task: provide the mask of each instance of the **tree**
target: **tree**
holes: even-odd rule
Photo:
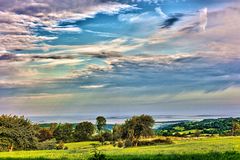
[[[98,116],[96,119],[96,125],[99,132],[101,133],[101,132],[104,128],[106,125],[106,119],[102,116]]]
[[[126,138],[132,141],[132,145],[133,144],[137,145],[138,142],[140,137],[147,137],[153,135],[153,131],[152,128],[154,124],[154,120],[151,116],[147,115],[142,115],[140,116],[135,116],[128,120],[126,120],[123,129],[124,127],[124,132],[123,136],[125,136],[122,138]]]
[[[58,124],[56,123],[51,123],[50,126],[49,130],[53,133],[58,126]]]
[[[232,136],[235,136],[240,135],[240,123],[237,121],[233,121],[232,124]]]
[[[75,129],[74,138],[75,136],[75,141],[85,141],[90,139],[94,132],[95,128],[95,126],[90,122],[80,122],[82,123],[78,123]]]
[[[98,130],[100,134],[98,135],[100,135],[99,140],[102,144],[103,144],[105,140],[103,136],[102,135],[102,131],[106,125],[106,119],[102,116],[98,116],[96,119],[96,125]]]
[[[53,137],[56,138],[57,141],[70,142],[74,141],[73,140],[73,125],[68,123],[64,123],[66,124],[59,124],[56,129],[55,129],[53,133]]]
[[[8,115],[1,115],[0,118],[0,151],[14,150],[25,150],[36,149],[37,147],[37,139],[36,135],[37,133],[36,126],[31,123],[28,119],[25,119],[22,115],[21,117]]]
[[[123,125],[115,124],[113,127],[112,131],[113,133],[113,141],[117,141],[121,139],[122,139],[123,135],[123,129],[124,129]]]
[[[201,133],[199,130],[195,130],[197,131],[193,134],[195,137],[200,137]]]
[[[113,137],[112,133],[108,131],[107,131],[103,133],[102,136],[103,137],[105,141],[112,141]]]
[[[39,132],[37,136],[39,140],[39,142],[41,142],[52,139],[53,137],[53,133],[50,129],[44,128],[43,128],[39,130]]]

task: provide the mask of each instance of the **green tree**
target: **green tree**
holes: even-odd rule
[[[195,130],[197,131],[193,134],[193,136],[198,137],[200,137],[201,133],[199,130]]]
[[[130,119],[125,121],[124,128],[124,135],[123,133],[124,138],[126,138],[132,141],[132,145],[133,144],[137,145],[138,142],[140,137],[146,137],[151,136],[153,135],[153,131],[152,128],[154,124],[154,120],[151,116],[147,115],[143,115],[139,116],[135,116]]]
[[[27,119],[25,119],[22,115],[21,117],[8,115],[1,115],[0,118],[0,151],[14,150],[25,150],[36,149],[37,147],[37,140],[36,133],[37,135],[36,125],[34,125]]]
[[[112,131],[113,133],[113,141],[117,141],[121,139],[122,139],[123,135],[123,129],[124,129],[123,125],[115,124],[113,127]]]
[[[39,130],[39,134],[38,132],[37,136],[39,140],[39,142],[41,142],[52,139],[53,137],[53,133],[50,129],[46,128],[42,128]]]
[[[76,126],[74,135],[75,141],[85,141],[91,139],[91,137],[93,134],[95,130],[95,126],[90,122],[80,122],[82,123],[78,123]]]
[[[113,137],[112,133],[108,131],[107,131],[103,133],[102,136],[103,137],[105,141],[112,141]]]
[[[233,121],[232,124],[232,136],[235,136],[240,135],[240,123],[237,121]]]
[[[56,123],[51,123],[50,126],[49,130],[53,133],[58,126],[58,124]]]
[[[101,133],[101,132],[104,128],[106,125],[106,119],[102,116],[98,116],[96,119],[96,125],[99,132]]]
[[[59,124],[56,129],[55,129],[53,133],[53,137],[56,138],[57,141],[60,142],[58,141],[68,142],[72,142],[73,140],[73,125],[68,123],[64,123],[66,124]]]
[[[102,131],[106,125],[106,119],[102,116],[98,116],[96,119],[96,125],[99,132],[99,137],[100,135],[99,140],[102,144],[103,144],[105,140],[103,136],[102,135]]]

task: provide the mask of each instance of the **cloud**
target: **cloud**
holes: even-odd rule
[[[41,37],[35,36],[32,29],[38,26],[43,27],[47,30],[54,32],[81,32],[81,29],[77,27],[72,26],[63,27],[57,26],[59,21],[71,21],[80,20],[88,18],[93,18],[96,14],[100,13],[109,14],[113,14],[117,13],[122,10],[134,9],[136,7],[130,5],[107,1],[108,2],[103,2],[99,0],[71,0],[71,4],[68,0],[63,0],[60,5],[58,0],[27,0],[22,2],[16,0],[12,0],[8,1],[1,1],[0,16],[0,23],[1,27],[0,31],[1,35],[0,40],[0,51],[7,50],[18,50],[33,49],[38,47],[42,47],[36,42],[47,40]]]
[[[82,31],[82,29],[81,28],[72,26],[73,27],[69,26],[67,27],[45,27],[44,29],[51,32],[76,32],[81,33]]]
[[[161,17],[165,19],[169,17],[164,13],[160,7],[156,7],[158,8],[155,8],[155,10]]]
[[[47,37],[33,36],[32,31],[26,26],[36,26],[39,22],[44,23],[52,17],[51,21],[42,26],[54,32],[77,31],[80,29],[74,26],[59,26],[59,24],[52,24],[56,18],[63,18],[70,17],[70,20],[78,20],[81,18],[92,17],[93,13],[103,12],[103,7],[110,8],[113,3],[102,4],[98,3],[100,7],[89,5],[87,12],[81,13],[75,13],[75,9],[70,9],[63,13],[59,13],[56,9],[47,15],[47,19],[45,22],[46,15],[41,15],[38,11],[36,14],[30,13],[31,9],[25,13],[18,14],[9,11],[16,11],[16,8],[9,8],[3,15],[11,18],[3,18],[0,22],[4,25],[0,29],[2,33],[0,47],[2,50],[0,56],[0,72],[1,76],[0,83],[0,87],[5,88],[25,89],[25,91],[32,93],[31,87],[38,87],[42,90],[57,89],[61,92],[68,90],[74,90],[80,86],[86,89],[96,89],[103,84],[110,84],[107,86],[123,88],[137,88],[143,86],[150,87],[141,92],[162,94],[167,93],[171,94],[184,92],[201,89],[207,92],[211,92],[225,89],[229,87],[239,85],[239,73],[238,68],[240,48],[238,44],[239,40],[239,8],[225,8],[220,10],[208,11],[208,23],[205,32],[201,32],[197,29],[186,30],[187,27],[199,28],[200,23],[198,11],[195,15],[181,17],[182,21],[177,22],[170,14],[167,19],[163,19],[159,14],[146,12],[139,14],[121,14],[119,17],[122,21],[133,24],[140,24],[146,21],[156,20],[161,25],[157,25],[159,31],[152,33],[151,37],[137,38],[122,37],[109,41],[103,41],[95,44],[79,45],[72,46],[64,45],[53,46],[49,45],[39,46],[38,42],[44,40],[51,39],[57,37]],[[23,52],[25,54],[11,54],[6,50],[13,50],[32,49],[34,48],[45,50],[43,54],[30,54]],[[116,36],[111,34],[103,32],[97,32],[97,34],[108,36]],[[158,46],[157,50],[151,50],[154,45]],[[106,14],[113,14],[116,12],[112,10]],[[187,48],[189,51],[182,51],[181,48]],[[165,52],[164,47],[168,49],[172,51]],[[33,12],[37,6],[32,5]],[[151,55],[143,55],[144,51]],[[95,31],[86,30],[88,32],[95,33]],[[133,54],[128,54],[133,51],[137,51]],[[120,5],[117,2],[113,5]],[[103,90],[109,87],[102,87]],[[160,27],[165,23],[165,27]],[[172,52],[177,50],[177,54]],[[165,55],[157,55],[161,53]]]
[[[208,17],[207,19],[208,9],[206,8],[204,8],[200,10],[200,16],[199,14],[200,18],[200,26],[199,24],[200,30],[205,31],[206,30],[207,22]]]
[[[155,25],[161,22],[162,22],[165,17],[162,17],[153,12],[142,12],[144,13],[136,14],[130,13],[124,14],[120,14],[118,17],[119,21],[131,23],[129,24],[136,24],[141,23],[141,25],[145,24],[145,25],[149,24],[147,25]]]
[[[143,43],[127,43],[132,39],[130,39],[123,37],[121,38],[116,38],[110,41],[104,41],[93,44],[81,45],[75,45],[71,46],[65,45],[52,46],[48,46],[50,50],[58,49],[58,51],[54,51],[48,53],[52,54],[65,54],[67,51],[69,54],[80,55],[92,55],[98,57],[118,56],[122,53],[136,49],[143,45]]]
[[[106,86],[107,85],[89,85],[85,86],[80,86],[80,88],[85,89],[93,89],[102,88]]]
[[[89,33],[96,34],[101,37],[110,37],[115,38],[120,37],[120,35],[115,33],[102,32],[90,30],[84,30],[84,31]]]

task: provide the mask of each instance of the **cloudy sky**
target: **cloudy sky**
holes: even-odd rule
[[[111,0],[0,0],[0,110],[0,114],[49,115],[130,115],[143,113],[147,114],[174,115],[240,115],[240,3],[235,0]]]

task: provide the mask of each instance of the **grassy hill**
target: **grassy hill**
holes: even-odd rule
[[[97,149],[104,153],[108,158],[115,159],[150,159],[179,160],[183,159],[186,160],[190,159],[203,160],[201,159],[208,160],[206,159],[213,160],[229,160],[227,159],[236,160],[240,160],[240,137],[212,137],[210,138],[173,138],[174,144],[166,144],[151,146],[124,148],[113,147],[112,145],[108,145],[98,146]],[[30,151],[0,152],[0,159],[71,159],[87,159],[93,155],[94,148],[92,144],[99,144],[99,142],[80,142],[76,143],[69,143],[65,145],[70,149],[66,150],[52,150]]]

